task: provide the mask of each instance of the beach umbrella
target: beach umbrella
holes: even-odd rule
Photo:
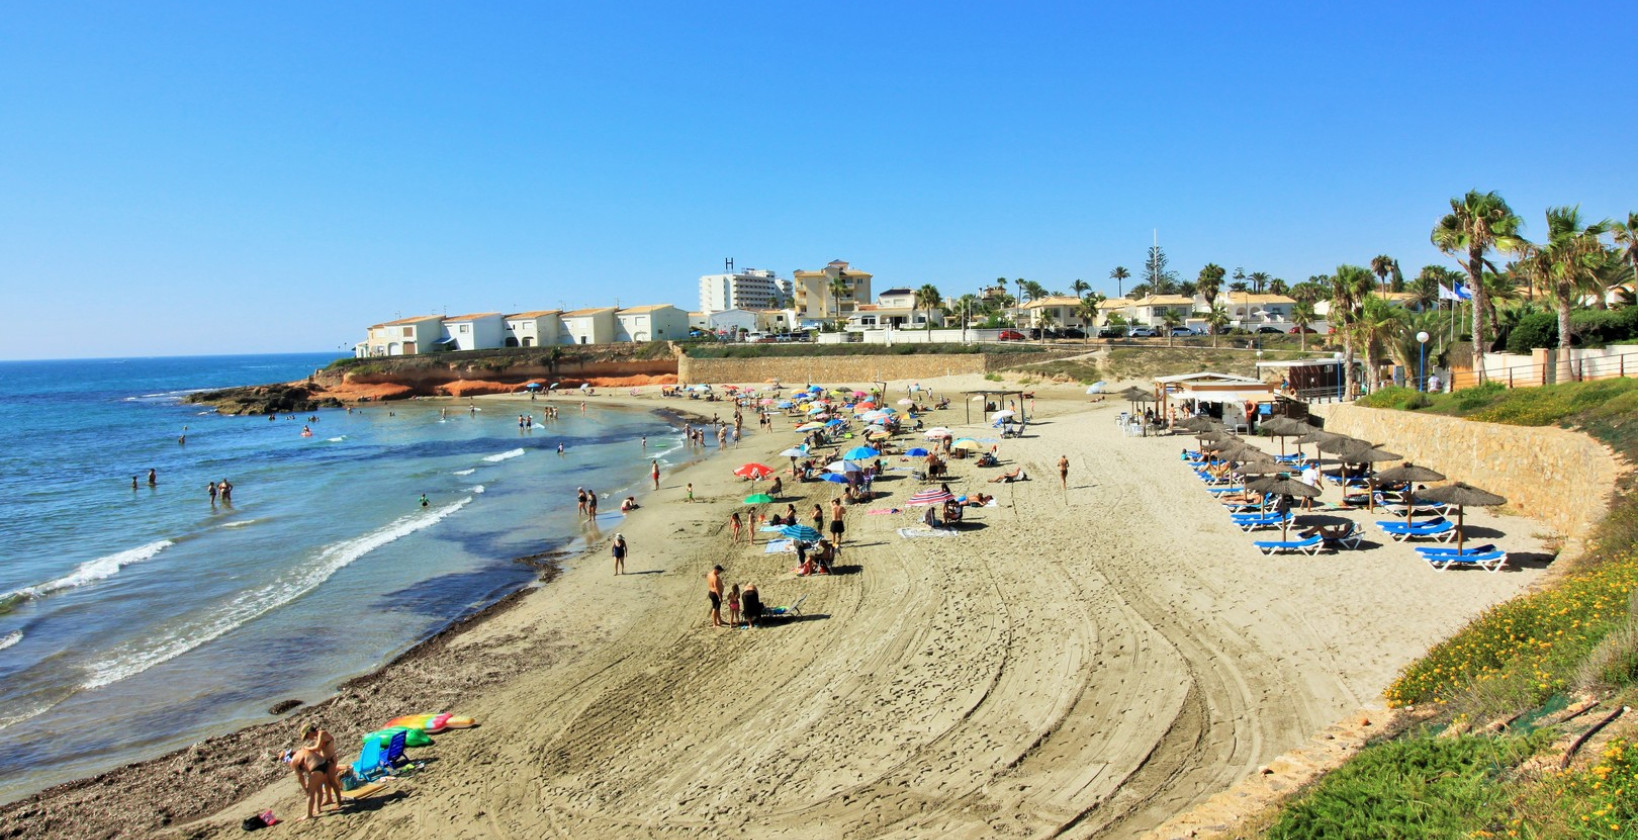
[[[743,500],[745,504],[770,504],[775,501],[769,494],[763,493],[757,493],[748,496]]]
[[[1226,441],[1238,439],[1236,435],[1225,430],[1214,430],[1210,431],[1201,431],[1196,434],[1197,439],[1207,443],[1218,443]]]
[[[1376,479],[1387,485],[1405,483],[1406,522],[1412,521],[1415,503],[1414,492],[1414,483],[1444,481],[1447,476],[1431,469],[1407,462],[1399,466],[1377,474]]]
[[[950,447],[954,449],[969,451],[978,451],[983,447],[975,440],[968,438],[955,440]]]
[[[991,416],[991,420],[996,421],[1008,420],[1015,416],[1016,412],[1010,409],[1005,409],[994,412]]]
[[[791,447],[779,453],[782,456],[793,458],[802,457],[806,455],[807,453],[805,449],[797,447]]]
[[[1304,434],[1314,427],[1305,422],[1285,417],[1274,417],[1258,425],[1261,430],[1280,438],[1281,456],[1285,455],[1286,438]]]
[[[1292,471],[1289,466],[1273,460],[1254,460],[1243,461],[1236,471],[1245,476],[1262,476],[1288,474]]]
[[[924,457],[930,453],[927,449],[920,447],[915,447],[906,451],[904,455],[911,457]]]
[[[532,390],[537,390],[542,387],[540,383],[531,381],[525,384],[525,388]]]
[[[1101,394],[1105,392],[1106,382],[1102,381],[1098,381],[1088,386],[1085,393],[1089,395],[1097,394]]]
[[[834,418],[823,423],[827,427],[835,427],[844,425],[844,421],[838,418]]]
[[[823,480],[834,483],[849,483],[848,479],[845,475],[836,473],[827,473],[823,475]]]
[[[589,390],[591,384],[587,383],[582,383],[580,386],[580,390],[584,391]]]
[[[953,437],[950,430],[944,427],[935,427],[924,432],[924,437],[928,439],[936,439]]]
[[[1320,495],[1320,490],[1288,475],[1275,475],[1252,480],[1247,483],[1247,488],[1258,493],[1314,498]],[[1286,540],[1288,532],[1288,518],[1282,522],[1282,541]]]
[[[773,474],[774,470],[769,466],[758,463],[747,463],[738,468],[733,471],[736,476],[753,480],[765,478]]]
[[[1466,506],[1494,506],[1506,504],[1505,498],[1458,481],[1451,484],[1436,487],[1423,491],[1422,497],[1429,500],[1456,505],[1458,518],[1457,531],[1457,552],[1461,552],[1464,540],[1464,510]]]
[[[794,407],[796,404],[789,400],[781,400],[775,406],[782,409],[788,409]]]
[[[839,460],[828,465],[826,469],[831,472],[838,473],[860,472],[862,468],[859,464],[846,460]]]
[[[891,437],[891,432],[881,427],[871,427],[867,433],[867,438],[873,441],[878,441],[887,439]]]
[[[802,542],[817,542],[820,538],[820,533],[810,526],[801,524],[781,526],[780,533],[784,536]]]
[[[1335,457],[1346,464],[1360,464],[1367,465],[1387,461],[1401,460],[1402,456],[1376,447],[1366,442],[1360,442],[1359,446],[1347,448],[1335,452]],[[1374,510],[1374,492],[1376,479],[1373,471],[1367,474],[1368,485],[1367,510]]]
[[[858,460],[874,458],[880,454],[878,450],[868,447],[861,446],[849,450],[843,454],[843,458],[851,460]]]
[[[823,405],[812,405],[807,411],[808,414],[813,415],[823,413],[827,407]]]
[[[775,403],[775,400],[772,398],[762,398],[759,402],[759,404],[765,406],[770,405]]]
[[[548,389],[556,389],[560,387],[560,382],[553,382],[549,384]]]
[[[854,398],[861,398],[869,396],[869,393],[864,391],[855,389],[851,393]]]
[[[807,431],[811,431],[824,428],[824,423],[810,422],[796,427],[794,431],[802,432]]]
[[[955,497],[950,493],[940,488],[929,488],[918,492],[912,495],[906,503],[910,506],[922,506],[940,504],[947,502],[954,501]]]

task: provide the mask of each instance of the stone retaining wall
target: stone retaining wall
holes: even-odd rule
[[[1554,427],[1524,427],[1352,405],[1314,405],[1312,412],[1325,418],[1326,430],[1370,440],[1419,464],[1508,498],[1508,508],[1544,523],[1571,540],[1583,539],[1605,513],[1616,481],[1624,466],[1612,450],[1585,434]]]
[[[933,354],[743,358],[695,358],[684,356],[678,364],[678,381],[686,383],[759,383],[771,378],[790,384],[810,383],[860,383],[988,372],[1010,363],[1045,360],[1049,355],[1039,359],[1008,355],[972,354]]]

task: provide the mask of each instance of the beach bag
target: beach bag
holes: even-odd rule
[[[343,791],[350,791],[360,787],[362,783],[351,767],[347,767],[340,776],[341,786]]]
[[[242,829],[246,831],[252,831],[276,824],[278,821],[271,810],[267,810],[258,814],[245,818],[242,822]]]

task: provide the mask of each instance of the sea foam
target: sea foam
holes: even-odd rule
[[[80,564],[73,572],[58,578],[0,596],[0,603],[22,599],[38,598],[56,592],[77,587],[113,576],[126,566],[150,559],[174,544],[171,540],[160,540],[142,546],[97,558]]]
[[[8,634],[4,637],[0,637],[0,651],[8,648],[20,642],[24,636],[23,632],[19,630]]]
[[[515,449],[493,455],[485,456],[482,460],[486,462],[495,463],[524,455],[526,451],[522,448]]]
[[[203,618],[149,636],[139,643],[128,643],[115,648],[104,658],[87,666],[83,688],[95,689],[133,676],[203,645],[314,590],[343,568],[374,550],[435,524],[469,504],[473,498],[469,496],[429,514],[406,515],[374,531],[325,547],[314,561],[290,570],[269,584],[242,592],[208,611]]]

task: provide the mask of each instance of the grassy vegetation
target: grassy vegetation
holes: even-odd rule
[[[1366,750],[1310,791],[1290,802],[1265,834],[1271,840],[1355,840],[1359,838],[1455,838],[1475,836],[1471,832],[1507,821],[1507,790],[1497,782],[1536,751],[1544,737],[1540,734],[1522,737],[1485,737],[1439,738],[1423,735],[1391,742]]]
[[[1478,736],[1433,739],[1422,733],[1373,745],[1286,806],[1267,837],[1472,837],[1605,838],[1638,836],[1638,757],[1626,739],[1611,740],[1591,766],[1564,772],[1509,773],[1531,751],[1542,751],[1559,732],[1550,727],[1526,738]],[[1428,729],[1459,719],[1484,720],[1522,715],[1517,730],[1581,692],[1597,694],[1616,706],[1638,699],[1638,501],[1629,474],[1604,520],[1597,526],[1587,554],[1552,586],[1494,607],[1404,671],[1387,692],[1391,704],[1439,708]],[[1638,382],[1609,380],[1509,391],[1496,385],[1431,396],[1392,387],[1362,400],[1360,404],[1528,426],[1558,425],[1582,430],[1638,463]]]

